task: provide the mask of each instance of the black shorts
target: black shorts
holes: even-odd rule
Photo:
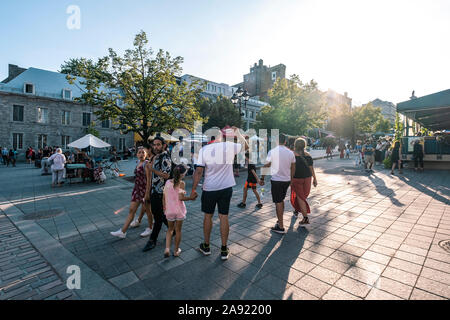
[[[217,203],[219,214],[228,215],[229,211],[230,203],[232,196],[233,190],[231,186],[230,188],[214,191],[202,191],[201,202],[202,212],[209,214],[214,214],[216,205]]]
[[[287,191],[290,185],[290,181],[271,181],[271,190],[272,198],[274,203],[279,203],[284,202],[285,196],[286,198]]]

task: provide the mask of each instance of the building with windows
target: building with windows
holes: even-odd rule
[[[285,79],[286,75],[286,66],[282,63],[272,67],[264,65],[261,58],[258,63],[259,64],[255,63],[253,67],[250,68],[250,73],[243,75],[243,82],[238,84],[234,85],[234,87],[241,87],[245,90],[247,90],[251,97],[256,97],[256,99],[266,99],[267,97],[268,90],[272,88],[275,81],[279,78]]]
[[[237,91],[238,87],[232,87],[227,84],[223,83],[219,83],[186,74],[181,77],[181,81],[185,81],[190,84],[194,81],[198,81],[204,86],[203,89],[202,95],[210,98],[214,98],[220,95],[229,98]],[[250,98],[246,105],[242,104],[243,121],[245,124],[244,129],[251,128],[256,122],[256,115],[260,112],[262,107],[269,104],[254,98]]]
[[[385,119],[390,120],[391,124],[395,124],[396,112],[396,106],[391,102],[387,101],[383,101],[378,98],[370,102],[374,105],[373,106],[381,108],[381,113]]]
[[[78,103],[73,100],[82,95],[81,86],[78,79],[73,85],[68,82],[65,74],[34,68],[25,69],[14,65],[9,65],[9,71],[8,78],[0,82],[0,146],[10,148],[16,148],[19,153],[19,160],[28,147],[41,148],[47,145],[52,146],[59,146],[65,149],[69,143],[78,139],[85,135],[89,126],[93,125],[100,134],[101,139],[116,147],[119,152],[126,148],[134,145],[133,134],[122,134],[117,130],[113,129],[111,121],[97,121],[94,112],[98,109],[91,106]]]

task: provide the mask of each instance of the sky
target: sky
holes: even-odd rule
[[[395,103],[408,100],[413,89],[418,97],[450,88],[450,0],[379,0],[375,1],[359,0],[229,0],[225,1],[209,0],[136,0],[126,1],[110,0],[82,1],[70,0],[0,1],[0,79],[7,78],[8,64],[58,71],[63,62],[74,57],[98,58],[107,54],[108,47],[120,53],[132,46],[134,35],[144,29],[154,50],[163,49],[184,58],[183,72],[213,81],[233,85],[243,81],[243,75],[249,72],[249,67],[263,58],[265,65],[285,64],[287,75],[296,74],[305,82],[314,79],[322,90],[332,89],[340,93],[348,92],[355,105],[361,105],[377,98]],[[72,15],[66,11],[71,4],[80,8],[80,29],[69,29],[66,22]]]

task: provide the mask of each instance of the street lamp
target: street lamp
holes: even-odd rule
[[[238,89],[233,95],[231,98],[231,101],[236,107],[239,103],[239,112],[240,118],[239,123],[239,127],[242,127],[242,116],[245,114],[243,113],[242,112],[242,101],[244,101],[244,108],[246,108],[247,101],[249,100],[250,96],[247,91],[248,90],[244,90],[240,87],[238,87]]]

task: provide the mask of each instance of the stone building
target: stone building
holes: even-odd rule
[[[116,147],[119,152],[134,145],[133,134],[121,134],[119,130],[114,130],[111,121],[97,121],[94,113],[97,108],[75,102],[74,98],[80,97],[82,93],[79,81],[73,84],[68,83],[65,74],[34,68],[25,69],[9,64],[9,77],[0,83],[0,147],[16,148],[19,153],[19,160],[23,160],[25,151],[30,146],[34,148],[42,148],[47,145],[52,146],[59,146],[66,150],[68,144],[84,136],[88,127],[93,123],[95,128],[100,134],[101,139]]]
[[[240,85],[243,89],[247,90],[251,97],[256,97],[257,99],[261,99],[265,100],[267,97],[268,90],[272,88],[273,85],[277,78],[282,78],[283,80],[286,76],[286,67],[283,63],[272,67],[263,65],[263,59],[260,59],[258,64],[255,63],[253,67],[250,68],[250,73],[244,75],[243,78],[244,82],[234,85],[234,87],[239,87]]]
[[[381,113],[385,119],[390,120],[391,124],[395,124],[396,112],[396,106],[391,102],[387,101],[383,101],[377,98],[371,102],[373,106],[381,108]]]
[[[223,83],[219,83],[204,79],[194,76],[186,74],[186,75],[181,76],[181,81],[185,81],[190,84],[194,81],[200,81],[204,86],[204,90],[202,95],[209,98],[214,98],[220,95],[229,98],[237,91],[238,87],[232,87],[227,84]],[[256,122],[256,118],[262,107],[268,105],[268,103],[259,100],[255,98],[250,98],[246,104],[242,104],[243,122],[245,125],[242,129],[247,129],[252,127]]]

